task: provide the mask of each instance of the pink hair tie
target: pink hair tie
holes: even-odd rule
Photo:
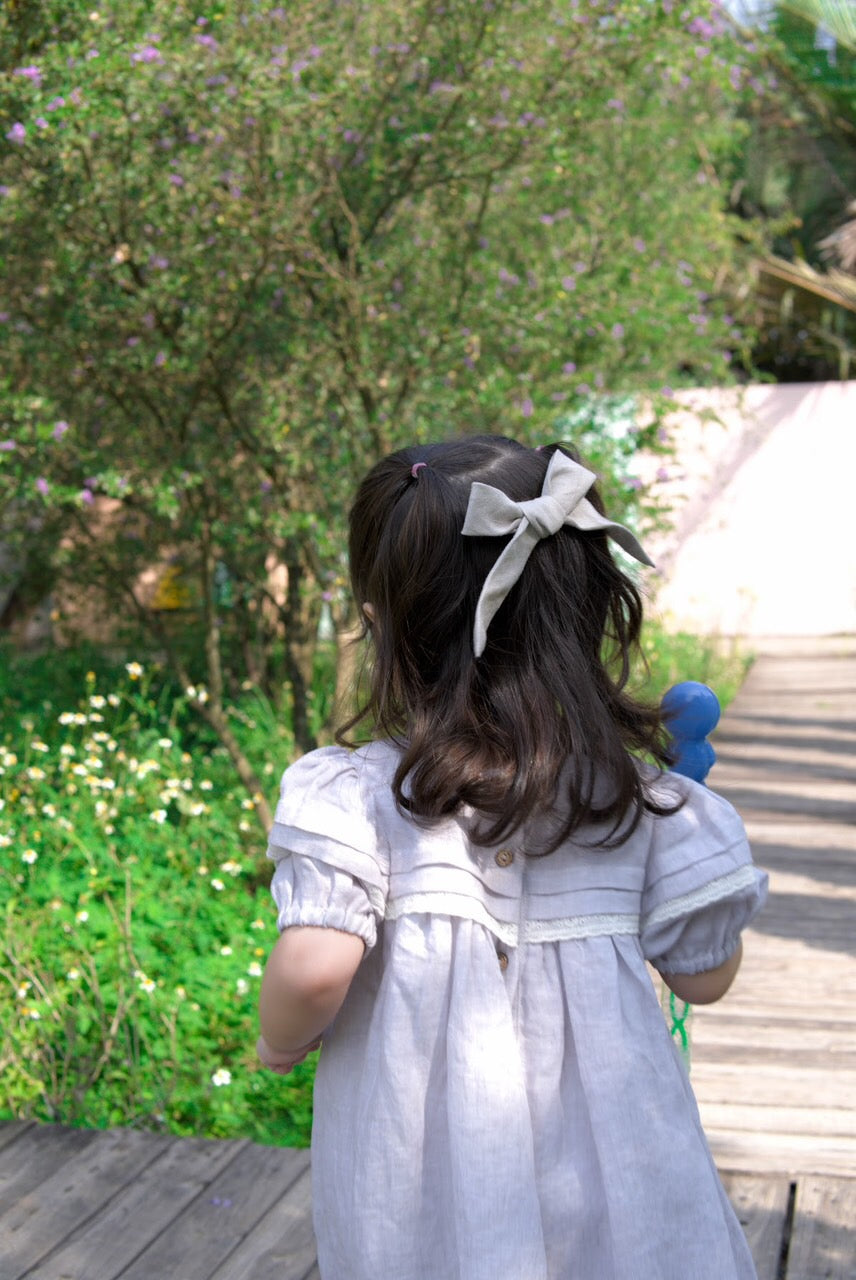
[[[411,468],[411,475],[414,479],[417,477],[417,473],[420,468],[427,466],[427,463],[423,462],[416,462]]]

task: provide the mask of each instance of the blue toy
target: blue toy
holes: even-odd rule
[[[703,784],[716,758],[715,751],[706,736],[717,726],[720,716],[720,705],[715,693],[706,685],[693,681],[678,683],[666,692],[661,704],[663,716],[671,738],[672,770]],[[690,1067],[690,1045],[689,1022],[692,1006],[675,995],[663,984],[661,1003],[669,1025],[672,1037],[676,1042],[688,1072]]]
[[[667,728],[672,739],[673,771],[703,784],[716,758],[714,749],[706,739],[716,726],[720,717],[720,705],[715,693],[707,685],[693,681],[686,681],[672,687],[664,696],[661,706]]]

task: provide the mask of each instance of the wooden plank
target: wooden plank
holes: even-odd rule
[[[773,1047],[768,1043],[758,1044],[724,1040],[717,1044],[697,1037],[692,1041],[696,1061],[701,1069],[699,1059],[703,1057],[704,1068],[710,1068],[720,1064],[728,1065],[751,1064],[752,1068],[768,1068],[782,1081],[803,1068],[811,1070],[816,1069],[821,1055],[826,1059],[827,1069],[840,1070],[856,1076],[856,1045],[852,1051],[827,1033],[826,1049],[823,1048],[824,1041],[812,1046],[800,1048],[797,1041]]]
[[[807,1098],[816,1098],[825,1107],[848,1109],[856,1098],[856,1071],[834,1071],[829,1069],[806,1067],[788,1072],[786,1062],[778,1066],[761,1063],[749,1070],[744,1064],[699,1062],[697,1057],[692,1064],[691,1081],[698,1095],[708,1101],[733,1099],[741,1104],[768,1104],[772,1101],[779,1105],[804,1106]]]
[[[852,1110],[846,1108],[802,1107],[770,1105],[757,1105],[750,1106],[725,1102],[706,1102],[700,1106],[703,1125],[712,1129],[733,1129],[755,1134],[777,1132],[783,1134],[803,1134],[818,1137],[833,1137],[856,1138],[856,1121]]]
[[[845,1179],[856,1179],[856,1140],[851,1138],[819,1137],[806,1134],[752,1133],[744,1130],[706,1129],[706,1137],[718,1169],[787,1176],[793,1179],[806,1175],[820,1174]],[[856,1199],[856,1181],[852,1192]]]
[[[29,1120],[16,1120],[0,1124],[0,1151],[13,1142],[17,1140],[27,1131],[34,1126],[34,1122]]]
[[[311,1211],[311,1174],[307,1169],[292,1186],[267,1213],[257,1227],[235,1252],[211,1275],[210,1280],[306,1280],[316,1260],[316,1250]],[[379,1277],[378,1280],[392,1280],[392,1277]]]
[[[20,1198],[26,1196],[54,1173],[58,1166],[86,1148],[96,1137],[94,1131],[67,1128],[63,1126],[34,1125],[21,1134],[0,1153],[0,1215],[4,1214],[15,1205]],[[3,1254],[5,1239],[0,1216],[0,1258]]]
[[[787,1271],[787,1280],[852,1280],[856,1274],[856,1181],[821,1177],[808,1177],[799,1179],[797,1187],[794,1221]]]
[[[141,1170],[133,1169],[133,1180],[115,1195],[93,1206],[94,1215],[27,1275],[27,1280],[115,1280],[161,1234],[186,1206],[208,1187],[246,1143],[163,1137],[158,1139],[161,1153]],[[182,1274],[171,1267],[155,1275],[178,1277]]]
[[[231,1280],[243,1273],[231,1259],[267,1213],[280,1214],[277,1205],[309,1168],[309,1151],[247,1144],[207,1187],[204,1194],[196,1197],[122,1274],[122,1280],[150,1280],[154,1277],[180,1275],[181,1280],[207,1280],[222,1264]]]
[[[758,1273],[758,1280],[777,1280],[785,1223],[789,1201],[790,1181],[782,1176],[773,1178],[730,1172],[721,1175],[723,1184],[743,1229]]]
[[[0,1254],[3,1259],[4,1277],[17,1277],[24,1274],[91,1216],[141,1169],[155,1158],[162,1147],[162,1140],[151,1134],[129,1130],[98,1132],[85,1147],[54,1164],[54,1172],[18,1199],[0,1218]]]

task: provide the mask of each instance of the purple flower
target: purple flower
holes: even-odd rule
[[[624,109],[624,100],[617,98],[610,98],[607,102],[606,106],[617,112],[622,112]]]
[[[668,481],[670,477],[669,471],[664,467],[659,467],[656,473],[656,480],[663,482]]]
[[[553,215],[549,214],[541,214],[539,220],[542,224],[546,226],[552,226],[555,220]]]
[[[670,386],[666,385],[661,388],[661,394],[667,398],[674,398],[675,392]],[[662,428],[658,433],[658,438],[662,444],[669,440],[667,434]]]
[[[212,49],[217,49],[219,46],[218,42],[214,36],[209,34],[200,34],[195,36],[195,43],[199,46]]]
[[[69,422],[60,419],[55,425],[52,432],[53,438],[58,441],[61,440],[69,428]]]
[[[46,110],[52,112],[65,106],[65,99],[61,96],[57,96],[47,103]]]
[[[42,82],[42,74],[40,69],[36,64],[15,69],[14,74],[26,78],[32,82],[38,87]]]
[[[8,131],[5,136],[11,142],[15,144],[20,144],[24,142],[26,137],[26,130],[24,125],[20,122],[16,122]]]
[[[169,176],[169,180],[170,184],[178,188],[185,186],[185,181],[181,175],[177,173],[171,173]]]
[[[74,88],[69,95],[69,100],[73,105],[78,106],[82,105],[82,94],[80,88]]]
[[[574,276],[564,276],[561,282],[562,288],[568,291],[573,291],[576,287],[577,282]]]
[[[429,94],[447,93],[456,91],[456,86],[448,82],[436,80],[429,85]]]
[[[43,477],[39,477],[35,486],[38,492],[43,496],[47,495],[50,487],[48,481]]]
[[[137,336],[130,336],[126,342],[126,346],[130,348],[136,347],[140,342],[140,338]]]
[[[534,408],[532,399],[530,397],[526,397],[520,404],[520,411],[523,417],[527,418],[531,416]]]
[[[44,129],[48,127],[48,121],[44,117],[40,116],[35,119],[35,125],[40,129]]]
[[[632,242],[632,247],[639,253],[644,253],[646,250],[646,242],[640,237],[635,237]]]
[[[642,482],[640,478],[636,476],[629,476],[626,480],[626,486],[632,490],[638,490],[642,488]]]
[[[79,497],[82,502],[87,505],[91,505],[94,501],[94,495],[92,491],[89,487],[86,487],[80,492]]]
[[[616,323],[612,326],[611,335],[615,340],[623,339],[625,331],[624,326],[620,323]]]
[[[16,442],[10,439],[0,441],[0,452],[13,452],[17,447]]]
[[[150,256],[149,264],[153,269],[160,270],[166,270],[169,266],[169,259],[162,255],[157,254]]]
[[[156,354],[154,362],[155,367],[163,367],[167,361],[167,357],[165,352],[161,350]]]
[[[700,17],[697,17],[688,24],[687,29],[690,33],[699,35],[704,39],[709,39],[716,34],[715,29],[712,24]]]
[[[156,323],[154,313],[148,312],[143,316],[142,321],[145,328],[150,330],[154,328]]]
[[[87,51],[85,56],[87,61],[90,61],[99,57],[99,50],[92,48]]]
[[[8,195],[10,188],[4,184],[0,184],[0,197],[4,197]]]
[[[138,48],[130,57],[132,64],[141,64],[162,63],[164,60],[160,50],[152,44],[148,44]]]
[[[566,362],[562,367],[562,372],[567,375],[571,375],[576,372],[577,367],[574,362]]]
[[[729,72],[729,78],[731,86],[735,91],[741,89],[743,74],[743,70],[740,66],[732,65]]]

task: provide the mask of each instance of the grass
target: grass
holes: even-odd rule
[[[132,1126],[213,1137],[243,1136],[267,1143],[300,1146],[309,1140],[313,1060],[285,1079],[262,1071],[255,1065],[256,1001],[261,969],[276,932],[262,832],[225,754],[200,727],[184,695],[157,666],[119,663],[94,650],[25,655],[0,648],[0,906],[4,919],[0,971],[5,998],[0,1009],[0,1084],[4,1114],[95,1127]],[[698,679],[711,684],[727,704],[745,673],[746,660],[687,635],[667,636],[654,628],[646,637],[647,695],[657,697],[677,679]],[[232,710],[232,725],[274,797],[280,771],[295,755],[291,733],[267,702],[249,687]]]

